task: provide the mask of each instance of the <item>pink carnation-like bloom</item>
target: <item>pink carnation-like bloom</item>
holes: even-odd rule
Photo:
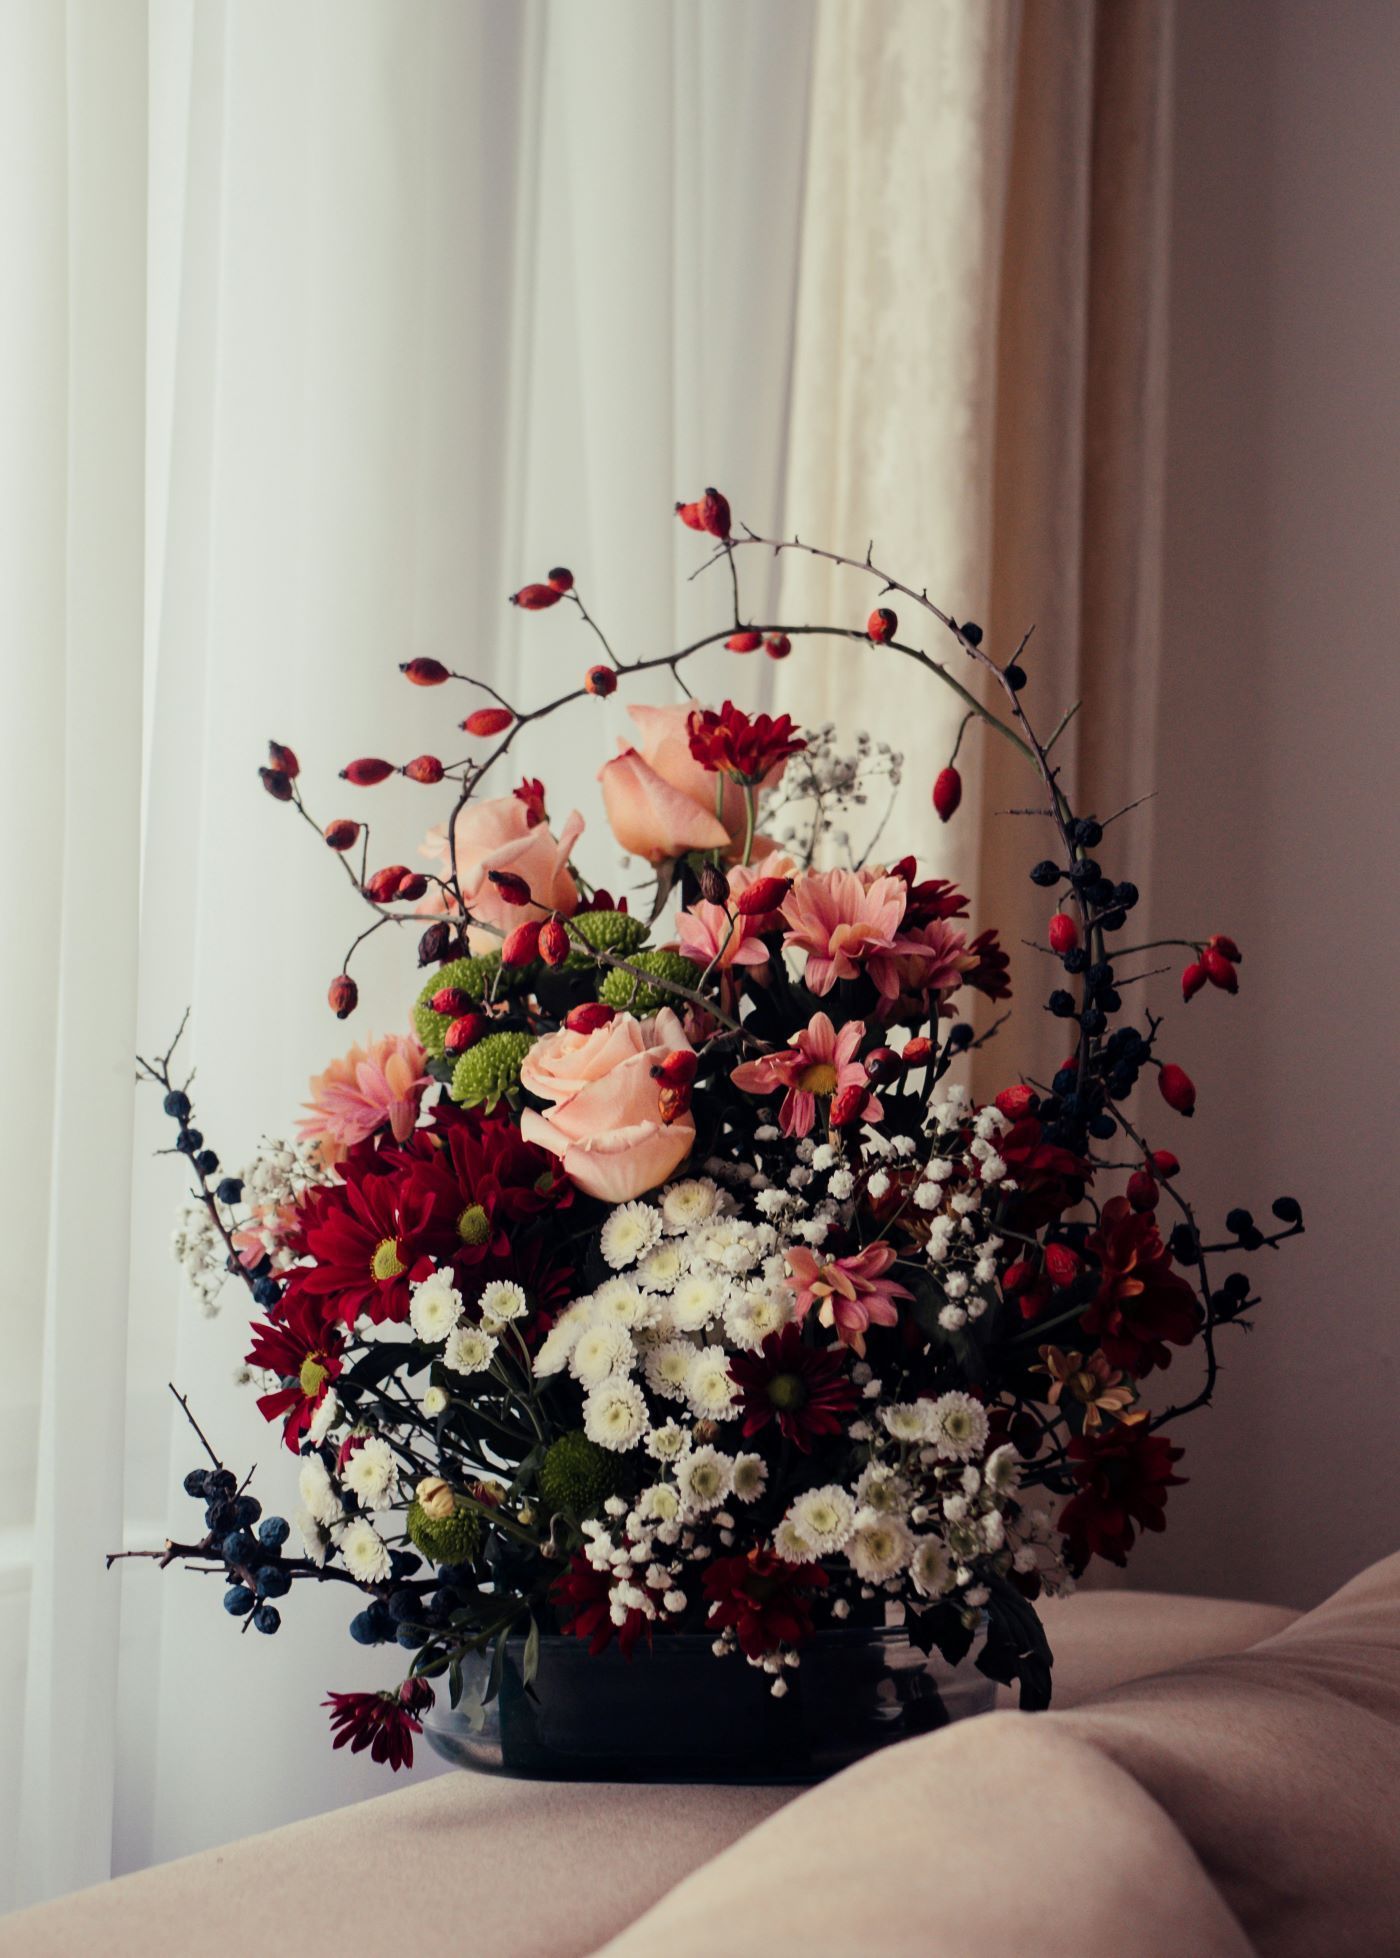
[[[405,1142],[415,1127],[422,1094],[429,1084],[423,1048],[411,1035],[389,1035],[364,1047],[357,1045],[309,1082],[312,1099],[306,1105],[309,1114],[298,1124],[301,1139],[318,1141],[321,1160],[329,1166],[344,1160],[350,1148],[388,1124],[396,1141]]]
[[[838,870],[811,872],[799,877],[780,908],[787,927],[784,945],[807,953],[805,983],[810,991],[820,996],[829,992],[838,980],[854,979],[867,970],[882,994],[893,997],[900,989],[894,954],[910,944],[899,936],[907,899],[907,886],[897,877],[876,875],[866,880],[854,871]]]
[[[825,1012],[816,1013],[806,1028],[793,1035],[787,1048],[741,1064],[731,1071],[731,1080],[748,1094],[771,1094],[781,1087],[788,1089],[780,1109],[780,1126],[786,1135],[805,1136],[815,1125],[817,1096],[832,1097],[849,1087],[867,1087],[868,1077],[865,1067],[855,1057],[866,1032],[864,1021],[849,1022],[838,1034]],[[878,1099],[871,1095],[864,1106],[863,1119],[877,1122],[884,1112]]]
[[[947,919],[937,919],[914,927],[899,940],[900,949],[893,962],[899,992],[906,995],[951,994],[963,984],[965,974],[978,964],[977,956],[968,950],[965,933]]]
[[[821,1324],[835,1327],[839,1340],[864,1356],[866,1331],[872,1323],[893,1327],[898,1321],[897,1300],[911,1298],[907,1289],[885,1275],[896,1261],[896,1250],[885,1241],[876,1241],[852,1256],[825,1260],[805,1247],[791,1247],[784,1253],[790,1270],[786,1281],[796,1293],[795,1316],[799,1324],[816,1305]]]

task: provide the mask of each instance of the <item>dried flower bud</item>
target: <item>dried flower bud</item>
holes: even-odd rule
[[[888,607],[879,607],[871,612],[867,621],[867,637],[875,644],[887,643],[892,640],[898,628],[898,621],[896,613]]]
[[[463,1053],[480,1039],[488,1029],[490,1023],[484,1015],[470,1010],[455,1018],[444,1033],[444,1052],[455,1055]]]
[[[768,876],[756,880],[741,893],[735,902],[738,915],[745,917],[761,916],[778,908],[791,890],[792,880],[786,877]]]
[[[1158,1149],[1151,1152],[1150,1159],[1153,1170],[1160,1177],[1167,1179],[1180,1172],[1180,1163],[1176,1155],[1167,1150]]]
[[[419,940],[417,961],[420,968],[445,961],[450,955],[452,932],[445,920],[438,920],[424,931]]]
[[[357,822],[349,819],[336,819],[327,824],[322,833],[328,846],[341,854],[351,849],[359,838],[362,826]]]
[[[262,766],[258,772],[264,788],[274,799],[286,803],[292,799],[293,791],[291,778],[283,771],[274,767]]]
[[[616,691],[617,679],[613,669],[605,665],[598,665],[589,669],[585,676],[584,685],[587,692],[599,697],[608,697]]]
[[[502,965],[507,968],[528,965],[538,957],[540,926],[537,921],[529,921],[514,928],[505,938],[501,953]]]
[[[558,603],[562,595],[562,591],[547,583],[530,583],[509,596],[511,604],[527,611],[537,611],[546,609]]]
[[[791,639],[784,633],[769,634],[765,642],[765,651],[772,660],[784,660],[792,653]]]
[[[448,986],[438,989],[431,997],[429,1003],[432,1011],[438,1014],[455,1018],[471,1011],[474,1005],[471,995],[461,988]]]
[[[397,901],[416,902],[426,894],[428,887],[428,879],[422,872],[408,871],[401,879],[394,894]]]
[[[1009,1121],[1016,1122],[1025,1117],[1036,1098],[1034,1089],[1025,1084],[1016,1084],[1000,1091],[995,1097],[995,1106]]]
[[[1156,1208],[1160,1193],[1156,1181],[1148,1171],[1139,1169],[1130,1176],[1127,1187],[1127,1200],[1135,1212],[1147,1212]]]
[[[1051,918],[1048,929],[1048,940],[1052,951],[1060,956],[1077,949],[1079,942],[1079,931],[1074,919],[1064,912],[1058,912]]]
[[[395,772],[392,764],[380,758],[360,758],[350,763],[341,773],[341,777],[356,786],[373,786],[379,784]]]
[[[1181,976],[1181,985],[1183,1000],[1188,1003],[1206,984],[1206,973],[1203,965],[1198,961],[1192,961],[1183,970]]]
[[[420,1480],[415,1487],[415,1498],[419,1508],[430,1520],[439,1521],[445,1520],[455,1515],[456,1501],[450,1485],[440,1477],[430,1476]]]
[[[1167,1063],[1160,1068],[1158,1080],[1162,1097],[1172,1109],[1184,1116],[1191,1116],[1194,1112],[1196,1097],[1196,1089],[1190,1077],[1177,1064]]]
[[[268,744],[270,761],[273,768],[279,770],[290,779],[298,778],[300,771],[300,764],[295,752],[288,747],[270,739]]]
[[[916,1036],[907,1042],[901,1052],[901,1058],[907,1068],[922,1066],[933,1054],[933,1043],[926,1036]]]
[[[934,808],[941,821],[948,822],[959,807],[962,795],[962,783],[959,771],[951,764],[940,770],[933,787],[932,798]]]
[[[869,1099],[869,1088],[854,1082],[837,1093],[832,1100],[829,1113],[829,1126],[834,1129],[850,1126],[860,1119]]]
[[[503,707],[496,706],[479,708],[467,716],[462,725],[464,732],[477,737],[488,737],[501,732],[510,727],[514,718],[511,711]]]
[[[517,872],[488,870],[488,878],[496,887],[505,902],[513,906],[522,906],[531,903],[531,894],[528,882]]]
[[[1207,945],[1202,953],[1200,962],[1206,978],[1213,986],[1233,994],[1238,993],[1238,976],[1234,965],[1214,943]]]
[[[658,1111],[663,1124],[669,1126],[688,1111],[691,1103],[691,1089],[685,1085],[662,1084],[658,1093]]]
[[[547,582],[555,591],[561,594],[567,593],[573,588],[574,578],[570,569],[561,566],[551,569],[547,576]]]
[[[333,979],[328,990],[328,1002],[337,1018],[343,1020],[353,1012],[358,1002],[358,988],[355,981],[347,974],[342,973]]]
[[[547,966],[554,967],[560,965],[567,956],[570,948],[570,938],[566,927],[558,917],[554,916],[541,925],[539,937],[539,955]]]
[[[418,686],[429,687],[441,685],[451,676],[448,669],[436,659],[422,657],[401,664],[399,669],[411,683]]]
[[[689,1087],[694,1081],[698,1067],[698,1056],[689,1047],[669,1051],[662,1060],[652,1066],[651,1071],[653,1077],[670,1086]]]
[[[441,782],[444,775],[444,768],[439,758],[429,754],[418,756],[404,766],[403,773],[407,778],[419,784],[432,786]]]
[[[718,905],[726,904],[730,894],[729,881],[722,868],[707,861],[700,868],[697,879],[702,898],[707,902]]]
[[[408,866],[398,864],[383,867],[368,878],[364,887],[366,894],[378,904],[386,903],[392,900],[402,879],[410,874]]]
[[[763,634],[752,631],[741,631],[734,634],[725,641],[726,648],[736,653],[749,654],[758,650],[763,645]]]
[[[707,487],[699,504],[702,527],[709,534],[722,541],[727,541],[731,533],[731,512],[726,497],[713,487]]]
[[[569,1031],[580,1034],[588,1034],[610,1023],[616,1016],[615,1008],[600,1001],[582,1003],[570,1010],[565,1019],[564,1025]]]

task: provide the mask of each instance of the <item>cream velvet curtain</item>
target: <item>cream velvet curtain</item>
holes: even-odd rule
[[[1080,805],[1107,814],[1150,788],[1158,629],[1171,0],[985,0],[884,0],[878,8],[825,0],[818,5],[785,529],[858,556],[873,539],[875,558],[960,618],[979,621],[1001,659],[1033,624],[1026,703],[1044,734],[1075,699],[1083,706],[1055,752]],[[931,679],[878,655],[828,645],[782,672],[793,710],[873,730],[907,754],[899,830],[940,873],[958,877],[1017,957],[1021,937],[1043,936],[1045,902],[1024,876],[1035,833],[1024,819],[1000,813],[1035,803],[1034,778],[1020,756],[990,731],[970,729],[960,751],[964,809],[945,830],[929,807],[929,784],[952,750],[962,705]],[[863,620],[879,589],[866,576],[791,557],[784,560],[786,613]],[[914,641],[975,671],[937,627],[898,607]],[[1142,850],[1127,818],[1117,836],[1119,861],[1146,873]]]

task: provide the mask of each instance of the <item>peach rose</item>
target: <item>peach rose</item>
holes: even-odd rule
[[[599,775],[609,822],[622,848],[655,864],[693,850],[722,850],[731,855],[739,853],[745,833],[745,797],[741,785],[704,768],[690,753],[687,724],[692,705],[684,703],[669,707],[634,706],[627,709],[638,729],[638,745],[624,746],[618,756],[604,765]],[[760,786],[770,788],[780,779],[784,764],[778,764]],[[717,807],[717,785],[724,782]]]
[[[520,1117],[521,1136],[559,1158],[565,1173],[584,1192],[609,1203],[622,1203],[660,1185],[675,1171],[694,1145],[695,1123],[688,1113],[667,1126],[661,1121],[653,1065],[667,1052],[689,1046],[677,1015],[667,1007],[645,1021],[623,1013],[588,1035],[563,1029],[536,1042],[527,1055],[520,1076],[527,1091],[553,1104],[546,1114],[527,1109]]]
[[[585,823],[576,810],[570,814],[557,840],[545,823],[533,818],[529,806],[515,795],[469,803],[456,818],[457,875],[463,899],[475,919],[508,932],[514,925],[555,912],[568,917],[578,908],[579,892],[567,864]],[[526,881],[534,902],[523,907],[507,903],[489,876],[491,870],[512,872]],[[444,827],[431,833],[424,850],[450,874],[450,857]],[[470,950],[476,955],[500,948],[500,936],[473,926],[468,931]]]

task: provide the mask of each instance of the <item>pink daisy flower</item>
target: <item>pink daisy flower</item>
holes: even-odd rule
[[[740,1064],[731,1072],[732,1081],[746,1092],[768,1096],[783,1087],[787,1090],[780,1111],[780,1125],[785,1135],[807,1135],[815,1125],[817,1097],[832,1098],[848,1087],[867,1087],[867,1070],[855,1057],[866,1032],[864,1021],[850,1021],[837,1033],[829,1016],[820,1011],[791,1040],[787,1048]],[[877,1097],[870,1095],[862,1114],[866,1121],[878,1121],[884,1113]]]
[[[826,995],[838,980],[854,979],[867,970],[880,991],[892,997],[900,988],[893,955],[905,945],[898,934],[907,902],[907,886],[898,878],[878,874],[866,880],[854,871],[837,870],[801,875],[782,904],[782,915],[787,925],[784,946],[807,953],[805,983],[812,994]]]
[[[790,1247],[785,1254],[790,1273],[786,1281],[796,1293],[795,1316],[799,1324],[815,1306],[822,1325],[835,1327],[839,1340],[863,1356],[866,1332],[871,1323],[893,1327],[898,1321],[897,1301],[913,1296],[902,1286],[885,1275],[896,1261],[896,1250],[885,1241],[876,1241],[852,1256],[826,1260],[804,1247]]]
[[[298,1124],[301,1139],[319,1141],[321,1158],[328,1166],[343,1161],[349,1149],[387,1125],[398,1143],[406,1141],[416,1125],[419,1104],[430,1079],[424,1070],[425,1052],[412,1036],[389,1035],[364,1047],[357,1045],[309,1082],[312,1099],[305,1105],[309,1114]]]

